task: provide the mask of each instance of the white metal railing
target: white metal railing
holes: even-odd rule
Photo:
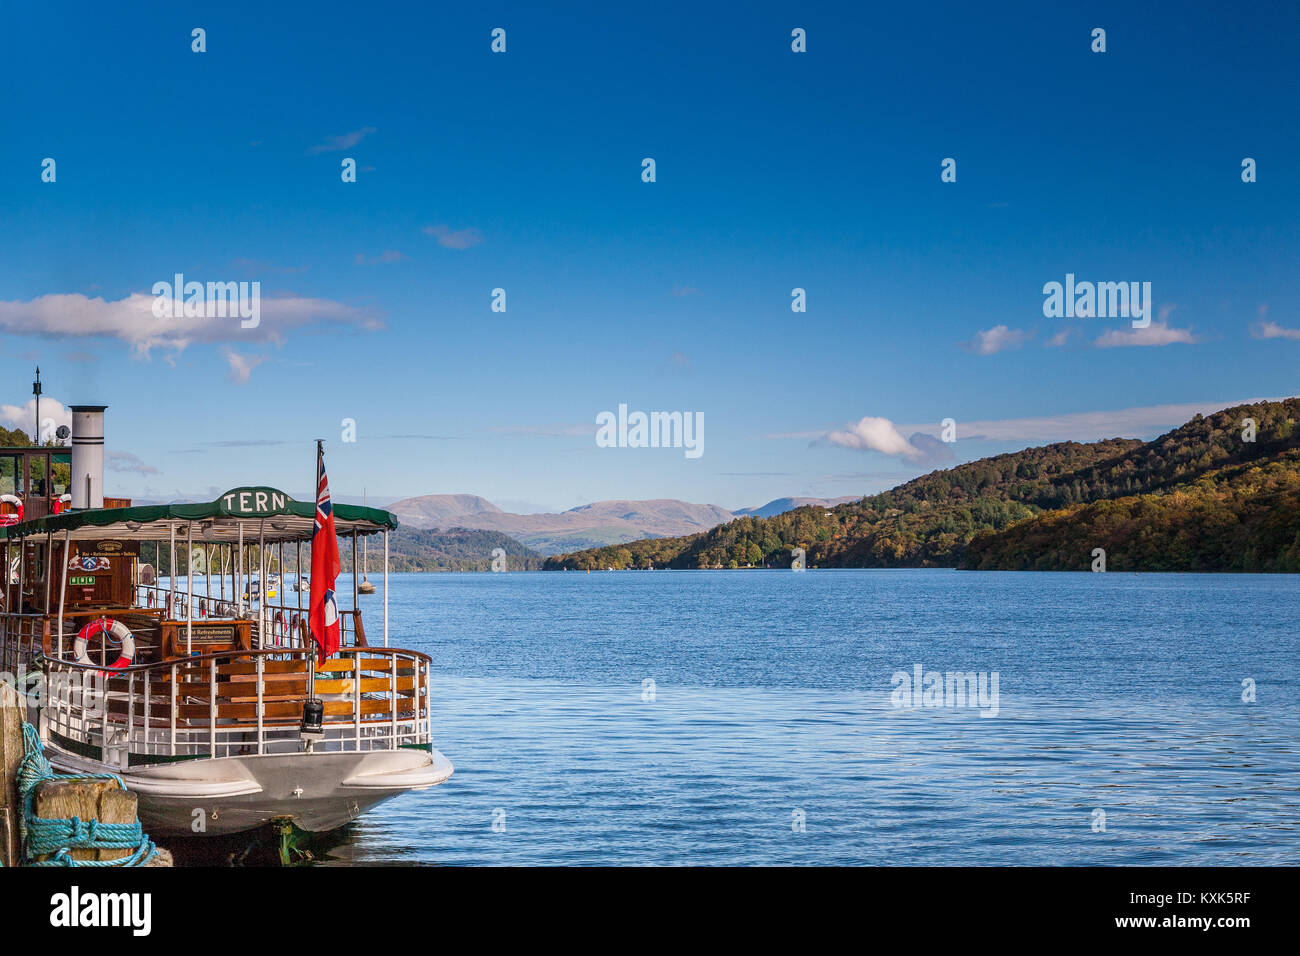
[[[0,613],[0,672],[16,674],[20,666],[27,667],[33,655],[42,649],[45,629],[45,616],[38,614]]]
[[[259,648],[305,648],[310,644],[307,622],[308,609],[306,601],[290,603],[282,585],[278,601],[254,600],[243,605],[243,617],[255,621],[255,642]],[[169,620],[181,620],[236,619],[240,612],[236,599],[199,592],[191,593],[181,588],[173,590],[156,583],[152,585],[137,585],[136,592],[138,607],[145,610],[161,610]],[[346,647],[356,645],[359,635],[364,635],[364,626],[359,624],[360,610],[339,610],[341,644]]]
[[[112,670],[65,661],[47,660],[46,729],[61,745],[98,750],[101,761],[120,768],[152,762],[149,758],[210,758],[257,754],[296,753],[304,750],[299,730],[308,677],[310,652],[276,649],[246,652],[223,652]],[[430,746],[430,657],[419,652],[382,648],[348,648],[319,666],[314,676],[315,696],[325,702],[324,739],[313,743],[313,752],[349,752]]]
[[[163,610],[171,620],[186,620],[193,614],[194,621],[210,617],[234,618],[239,608],[239,602],[234,598],[200,592],[191,593],[182,588],[173,590],[156,584],[150,585],[137,585],[135,595],[138,608]],[[245,613],[250,613],[254,606],[246,602],[244,606]]]

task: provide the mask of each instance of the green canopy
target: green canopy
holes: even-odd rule
[[[17,525],[0,528],[0,540],[67,532],[73,540],[108,538],[120,540],[168,540],[174,527],[177,539],[187,538],[192,526],[193,542],[230,543],[238,541],[241,523],[246,544],[263,537],[268,542],[307,541],[313,536],[316,507],[314,502],[297,502],[280,490],[263,486],[249,486],[230,490],[210,503],[184,503],[81,510],[29,520]],[[396,516],[381,509],[333,503],[333,515],[338,535],[369,535],[398,527]]]

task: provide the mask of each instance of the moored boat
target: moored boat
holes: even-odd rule
[[[256,603],[263,599],[261,577],[255,575],[250,580],[244,590],[243,600],[247,603]],[[269,601],[279,597],[280,581],[280,575],[270,572],[267,576],[267,582],[265,598]]]
[[[251,555],[257,555],[258,580],[270,582],[269,555],[283,568],[286,553],[312,541],[321,507],[332,508],[333,529],[344,541],[383,535],[387,581],[387,534],[398,522],[385,510],[335,504],[298,501],[268,485],[235,488],[209,503],[103,507],[100,467],[77,460],[76,426],[88,407],[102,417],[102,407],[75,406],[72,473],[91,480],[73,483],[72,508],[0,527],[5,576],[0,621],[0,671],[18,675],[50,761],[63,772],[116,773],[139,798],[139,817],[151,835],[223,835],[288,823],[312,834],[336,829],[388,798],[441,784],[453,774],[452,764],[431,744],[431,659],[421,652],[391,647],[385,595],[381,633],[368,639],[354,584],[351,610],[341,610],[332,590],[321,606],[326,626],[339,625],[339,649],[321,660],[310,625],[306,587],[281,600],[270,591],[252,607],[244,599]],[[144,558],[172,571],[146,584]],[[220,553],[220,562],[203,561],[198,572],[186,555]]]

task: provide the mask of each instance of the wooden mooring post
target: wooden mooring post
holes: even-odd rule
[[[20,856],[19,835],[19,816],[22,811],[17,788],[17,770],[24,754],[22,726],[24,714],[21,698],[13,685],[6,681],[0,681],[0,866],[17,867]]]
[[[84,821],[96,820],[103,823],[133,823],[137,820],[138,795],[120,788],[114,780],[75,777],[48,780],[38,785],[34,795],[34,810],[37,816],[55,819],[79,818]],[[0,827],[0,860],[5,867],[20,865],[21,853],[19,842],[19,817],[23,811],[18,792],[16,776],[18,766],[24,755],[22,724],[24,713],[21,698],[11,685],[0,682]],[[78,861],[111,860],[129,856],[135,851],[124,849],[75,848],[68,851],[71,858]],[[173,866],[170,852],[161,848],[146,866]]]

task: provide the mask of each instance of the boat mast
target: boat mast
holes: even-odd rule
[[[40,380],[40,370],[37,366],[35,380],[33,384],[33,394],[35,397],[35,403],[36,429],[34,433],[34,444],[40,446],[40,402],[42,391],[42,386]]]
[[[388,527],[385,525],[384,532],[384,645],[387,649],[389,645],[389,586],[388,582],[389,568],[389,550]]]
[[[192,623],[194,610],[193,593],[193,518],[187,522],[187,581],[186,604],[186,651],[187,657],[192,656]]]
[[[174,521],[169,523],[169,585],[166,612],[169,618],[175,619],[175,592],[177,568],[176,559],[175,540],[176,528]]]

